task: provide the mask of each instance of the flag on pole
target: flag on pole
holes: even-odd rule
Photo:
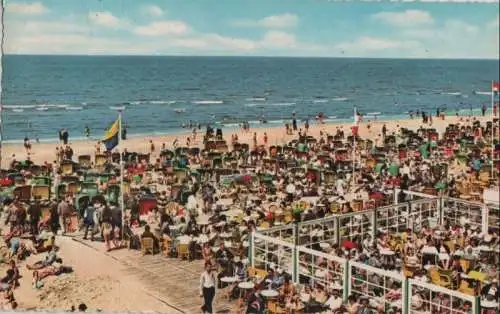
[[[120,128],[120,124],[121,122],[119,117],[109,128],[105,133],[104,137],[103,142],[106,148],[106,150],[110,151],[118,145],[120,140],[119,132]]]
[[[494,81],[493,83],[492,81],[492,90],[495,94],[496,93],[500,92],[500,82],[498,82]]]

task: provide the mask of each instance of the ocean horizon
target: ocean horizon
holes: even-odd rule
[[[25,137],[47,141],[56,140],[59,128],[67,128],[72,139],[83,138],[85,125],[90,127],[92,137],[101,138],[105,128],[116,118],[116,107],[125,107],[124,120],[129,135],[159,135],[186,131],[181,124],[197,123],[234,128],[242,121],[250,121],[251,125],[258,126],[262,116],[272,126],[279,126],[290,120],[293,111],[301,119],[311,119],[319,112],[323,112],[329,122],[352,120],[353,107],[357,107],[362,113],[384,119],[407,117],[410,110],[422,110],[434,114],[437,108],[452,113],[468,114],[472,108],[476,111],[484,105],[491,108],[491,81],[499,79],[499,61],[494,59],[448,59],[330,58],[231,56],[151,56],[128,55],[124,56],[100,55],[4,55],[2,76],[3,138],[5,142],[19,142]]]

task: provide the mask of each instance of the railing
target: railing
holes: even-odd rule
[[[433,196],[426,199],[421,199],[371,210],[331,216],[325,218],[277,227],[263,231],[254,232],[250,238],[250,260],[252,266],[264,269],[280,268],[291,275],[295,283],[321,284],[328,288],[333,284],[337,286],[341,285],[344,299],[351,294],[363,295],[370,298],[371,306],[387,313],[393,306],[402,308],[404,314],[413,313],[433,313],[440,309],[453,313],[468,313],[479,314],[481,310],[479,298],[432,284],[405,278],[402,274],[377,268],[322,252],[327,250],[334,244],[339,244],[346,240],[356,241],[368,235],[374,236],[377,229],[387,229],[391,231],[402,231],[408,227],[418,232],[425,224],[432,227],[445,222],[461,224],[465,221],[478,227],[484,231],[498,232],[499,216],[499,205],[487,205],[450,198]]]
[[[302,222],[297,225],[298,238],[297,239],[297,245],[302,245],[310,247],[311,245],[321,243],[327,241],[332,241],[336,243],[337,239],[337,232],[336,234],[338,220],[337,215],[334,215],[329,217],[313,220]]]
[[[487,207],[488,214],[487,219],[487,224],[488,230],[492,233],[496,233],[497,235],[500,231],[500,204],[488,204]]]
[[[318,282],[327,289],[335,286],[343,291],[343,299],[346,303],[348,295],[348,288],[346,284],[348,283],[347,270],[348,265],[346,259],[316,251],[305,247],[298,247],[298,264],[296,267],[298,274],[298,282],[302,284],[310,284],[313,288]]]
[[[348,261],[349,295],[364,296],[369,298],[371,307],[376,309],[380,312],[387,312],[393,308],[406,308],[408,304],[403,304],[403,302],[408,302],[407,289],[407,283],[406,278],[398,273],[377,268],[357,262]]]
[[[272,269],[276,270],[278,268],[291,275],[295,281],[295,275],[294,266],[296,262],[296,247],[292,244],[279,239],[274,238],[254,232],[253,231],[251,238],[252,243],[251,250],[251,257],[250,262],[252,267],[254,267],[267,270]]]
[[[418,280],[408,279],[408,286],[409,298],[411,303],[407,313],[417,314],[422,313],[448,313],[461,314],[480,313],[479,297],[476,297],[464,294],[457,291],[447,289],[433,284],[429,284]]]
[[[446,221],[453,225],[455,224],[462,225],[468,224],[468,225],[476,227],[481,231],[487,225],[486,218],[485,205],[480,203],[451,198],[443,198],[443,216]]]
[[[283,225],[265,229],[259,231],[259,234],[265,235],[274,238],[282,240],[290,243],[293,244],[295,240],[295,226],[292,224],[286,224],[288,225]]]

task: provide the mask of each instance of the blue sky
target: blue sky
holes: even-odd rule
[[[498,1],[494,0],[490,3],[368,2],[333,2],[325,0],[78,0],[65,1],[61,0],[30,1],[6,0],[4,25],[6,34],[5,52],[15,54],[107,54],[174,55],[311,56],[328,57],[348,56],[355,57],[482,58],[499,58]]]

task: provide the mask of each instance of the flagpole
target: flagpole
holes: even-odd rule
[[[356,148],[356,138],[357,132],[359,132],[358,120],[357,113],[357,109],[358,108],[354,107],[354,120],[355,128],[357,127],[358,129],[357,129],[355,134],[353,134],[353,148],[352,159],[353,163],[352,178],[354,184],[355,182],[355,166]]]
[[[494,176],[494,170],[495,166],[494,153],[495,149],[494,138],[495,123],[494,122],[494,113],[495,93],[495,83],[493,80],[491,83],[491,115],[492,119],[491,120],[492,124],[491,135],[491,177],[493,180]],[[500,128],[499,131],[500,133]]]
[[[121,227],[122,233],[122,241],[124,236],[125,218],[124,194],[124,169],[123,158],[122,135],[122,109],[118,110],[119,127],[118,142],[120,158],[119,160],[120,164],[120,206],[122,217],[122,229]]]

